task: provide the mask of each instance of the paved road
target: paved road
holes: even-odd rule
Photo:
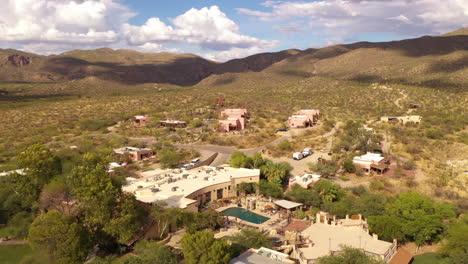
[[[256,152],[260,152],[264,149],[270,146],[274,146],[284,140],[292,138],[288,135],[284,135],[279,138],[265,145],[253,148],[243,149],[237,149],[233,147],[214,145],[205,145],[183,144],[179,144],[174,146],[185,149],[195,149],[201,152],[209,152],[213,153],[217,152],[218,154],[217,158],[213,161],[212,166],[217,166],[222,164],[226,162],[230,157],[232,153],[236,151],[240,151],[249,156],[253,155]]]
[[[209,153],[218,153],[218,155],[211,165],[216,166],[226,163],[230,156],[234,151],[240,151],[249,156],[253,155],[255,152],[259,152],[268,147],[274,146],[284,140],[291,140],[293,133],[298,131],[290,131],[286,132],[280,132],[281,137],[278,138],[265,145],[253,148],[243,149],[237,149],[233,147],[214,145],[204,145],[186,144],[174,145],[179,148],[190,149],[195,149],[206,155]],[[331,151],[332,145],[332,137],[336,132],[342,123],[338,121],[331,130],[323,135],[318,136],[312,139],[318,139],[323,137],[327,137],[327,146],[323,152],[315,151],[313,155],[305,159],[299,161],[295,161],[291,158],[287,157],[277,158],[269,157],[267,158],[276,162],[281,161],[287,161],[296,169],[292,172],[302,173],[308,168],[307,163],[318,160],[317,157],[328,158],[327,153]]]

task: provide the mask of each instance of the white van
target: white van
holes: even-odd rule
[[[293,159],[296,160],[300,160],[304,158],[304,157],[302,153],[303,152],[296,152],[294,153],[293,154]]]

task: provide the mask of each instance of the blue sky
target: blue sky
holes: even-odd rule
[[[360,41],[386,41],[430,35],[436,35],[468,26],[468,0],[420,0],[416,1],[400,0],[293,0],[286,1],[276,0],[172,0],[168,1],[136,0],[2,0],[6,2],[0,10],[0,48],[14,48],[42,54],[55,54],[74,49],[93,49],[101,47],[124,48],[148,52],[160,52],[195,53],[210,59],[222,61],[246,56],[257,53],[275,51],[292,48],[304,49]]]

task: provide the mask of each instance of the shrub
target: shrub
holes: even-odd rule
[[[345,170],[345,171],[350,173],[355,171],[356,168],[351,159],[345,159],[343,162],[343,167]]]
[[[284,140],[279,143],[278,143],[276,147],[278,147],[276,148],[282,151],[290,151],[292,150],[292,146],[290,142],[291,141],[285,140]]]
[[[425,136],[431,139],[441,139],[444,137],[444,133],[441,130],[437,129],[431,129],[427,130],[425,134],[427,135]]]
[[[403,166],[402,164],[403,169],[407,170],[411,170],[415,169],[416,165],[414,161],[413,160],[409,160],[405,162],[404,161]]]

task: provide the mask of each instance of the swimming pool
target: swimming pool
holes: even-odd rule
[[[242,220],[257,224],[260,224],[270,219],[250,211],[243,208],[236,207],[232,207],[227,209],[223,211],[222,212],[223,215],[228,216],[236,217]]]

